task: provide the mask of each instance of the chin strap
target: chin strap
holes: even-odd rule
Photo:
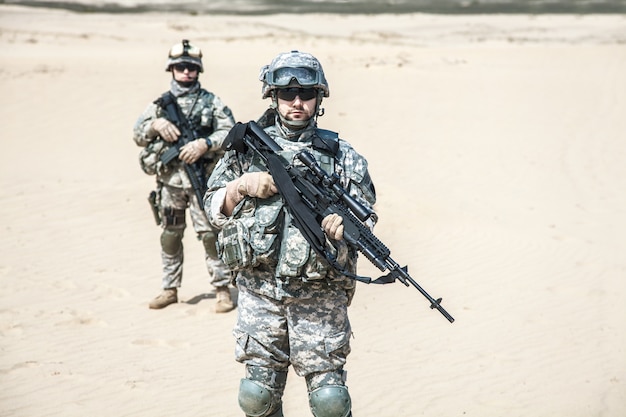
[[[280,125],[284,133],[289,137],[294,137],[300,135],[310,124],[313,118],[311,118],[304,120],[297,120],[299,121],[289,120],[285,119],[279,112],[278,116],[280,120]]]
[[[292,126],[292,121],[288,121],[283,118],[279,113],[277,119],[275,125],[281,132],[285,137],[290,138],[297,137],[301,135],[305,131],[308,129],[312,122],[315,124],[312,118],[305,121],[302,125],[296,126]]]

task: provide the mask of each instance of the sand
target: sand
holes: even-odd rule
[[[214,299],[202,261],[201,246],[189,230],[185,238],[186,257],[181,302],[160,311],[149,310],[146,303],[160,291],[159,227],[155,227],[146,199],[155,181],[140,170],[131,125],[147,104],[168,87],[169,76],[163,69],[168,47],[187,37],[204,49],[206,70],[200,81],[229,105],[240,122],[257,118],[269,103],[260,99],[259,68],[279,52],[297,49],[313,53],[322,61],[332,90],[319,125],[337,131],[368,158],[378,194],[376,235],[390,246],[391,255],[457,319],[450,325],[413,287],[359,285],[350,313],[355,337],[346,369],[355,417],[621,417],[626,415],[626,194],[626,19],[622,16],[547,16],[317,15],[225,16],[85,14],[2,5],[0,9],[0,90],[2,162],[0,168],[0,413],[4,417],[80,416],[241,416],[236,397],[244,366],[235,361],[232,329],[237,313],[214,314]],[[304,380],[291,371],[283,403],[286,417],[309,416]],[[362,275],[379,276],[364,257],[359,264]]]

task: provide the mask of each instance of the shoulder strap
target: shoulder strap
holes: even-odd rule
[[[159,97],[155,100],[154,99],[153,103],[164,109],[169,105],[173,103],[177,104],[175,98],[171,92],[172,91],[167,91],[164,93]]]
[[[312,141],[312,145],[316,150],[330,154],[336,156],[339,150],[339,140],[338,133],[329,130],[317,128],[315,136]]]

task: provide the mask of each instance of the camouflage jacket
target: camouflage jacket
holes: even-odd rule
[[[238,280],[247,281],[247,286],[255,288],[257,292],[276,297],[281,289],[292,287],[289,282],[322,282],[335,281],[346,287],[354,286],[352,280],[339,275],[324,259],[315,253],[293,223],[280,194],[267,199],[246,197],[235,209],[231,218],[221,213],[226,183],[236,179],[246,172],[267,170],[260,158],[252,150],[243,155],[230,150],[220,161],[208,181],[208,190],[205,196],[205,209],[211,223],[220,229],[220,254],[227,265],[240,272]],[[347,142],[338,138],[336,133],[311,127],[295,138],[286,138],[277,126],[270,126],[264,130],[283,148],[282,157],[291,162],[298,151],[306,149],[312,153],[325,171],[339,174],[341,185],[355,198],[371,209],[375,202],[375,192],[367,167],[367,161]],[[231,259],[224,259],[226,235],[231,235],[243,240],[243,261],[238,264]],[[338,246],[338,259],[349,272],[356,272],[357,251],[347,248],[345,244]],[[315,135],[336,138],[340,147],[335,155],[313,148],[312,141]]]
[[[197,138],[208,139],[211,144],[210,148],[202,157],[206,163],[207,175],[211,172],[218,160],[223,154],[221,147],[225,137],[234,125],[235,121],[231,110],[214,94],[200,87],[200,83],[196,83],[190,90],[176,98],[178,104],[197,134]],[[152,174],[156,174],[159,181],[171,186],[190,189],[191,185],[180,161],[173,161],[166,167],[161,164],[159,157],[170,145],[158,137],[149,139],[148,134],[152,121],[160,117],[164,117],[164,110],[153,102],[149,104],[136,121],[133,131],[133,139],[138,146],[144,147],[140,155],[140,162],[145,172]],[[143,166],[146,164],[153,166],[147,167]]]

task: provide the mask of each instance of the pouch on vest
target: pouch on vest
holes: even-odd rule
[[[276,265],[277,259],[277,250],[279,245],[278,234],[282,226],[283,212],[284,214],[282,198],[277,194],[265,200],[265,204],[256,207],[254,214],[254,224],[250,230],[250,244],[252,252],[253,261],[253,267],[259,264]]]
[[[290,226],[285,230],[278,263],[277,268],[277,275],[287,277],[299,277],[301,274],[302,268],[309,258],[311,250],[310,246],[298,229],[294,226]]]
[[[329,266],[325,259],[319,256],[311,247],[299,230],[294,226],[287,227],[281,248],[280,255],[277,267],[277,275],[287,277],[296,277],[300,278],[304,281],[313,281],[327,278],[329,270]]]
[[[155,140],[142,149],[139,155],[139,160],[141,168],[148,175],[162,174],[168,171],[168,167],[164,166],[160,159],[161,155],[170,147],[164,140]]]
[[[250,237],[248,231],[248,227],[244,224],[242,220],[236,219],[232,219],[223,227],[218,236],[217,245],[218,254],[226,266],[233,271],[236,271],[250,267],[252,263],[251,248],[249,242]]]

